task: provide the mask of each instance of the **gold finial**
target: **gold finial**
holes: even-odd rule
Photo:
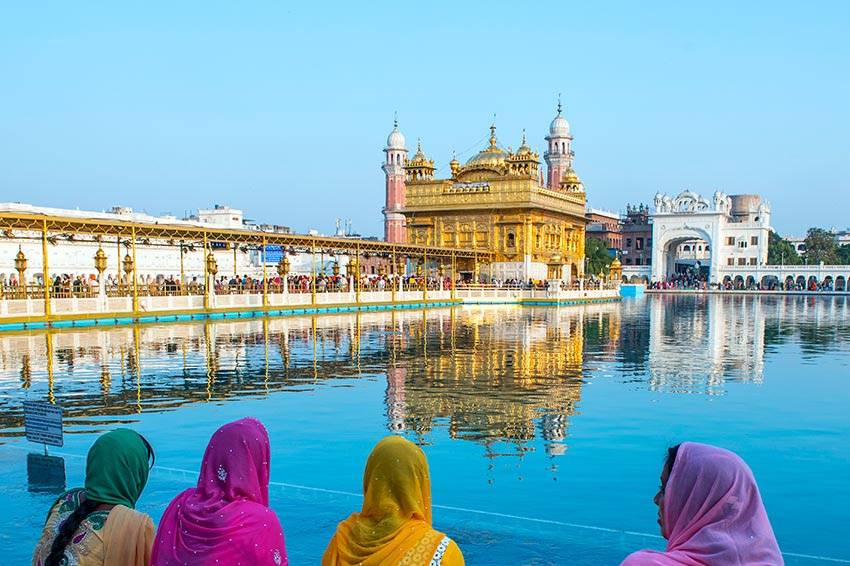
[[[417,153],[421,153],[421,138],[417,138]]]
[[[495,132],[496,131],[495,118],[495,113],[494,115],[494,122],[490,127],[491,134],[489,140],[491,148],[492,147],[496,147],[497,145],[497,140]]]
[[[397,111],[394,111],[394,128],[398,128],[398,124]]]
[[[523,127],[522,131],[522,135],[521,146],[525,146],[526,144],[526,131]]]
[[[558,115],[561,115],[562,110],[561,97],[561,93],[558,93],[558,97],[557,112]]]

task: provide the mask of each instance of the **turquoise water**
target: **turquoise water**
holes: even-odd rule
[[[739,452],[752,466],[788,564],[850,564],[850,485],[850,305],[843,297],[650,297],[618,303],[562,308],[502,306],[247,320],[0,335],[0,493],[4,501],[0,532],[5,564],[26,564],[58,485],[43,478],[46,464],[64,466],[67,487],[81,484],[86,450],[97,433],[119,425],[135,427],[154,444],[158,463],[139,506],[157,520],[172,496],[193,483],[208,436],[222,423],[250,414],[266,422],[272,441],[272,504],[282,520],[292,564],[316,564],[337,522],[358,508],[363,465],[371,447],[383,434],[400,433],[421,444],[431,461],[436,525],[458,541],[470,564],[615,564],[633,549],[664,546],[656,533],[654,495],[665,447],[684,440],[712,442]],[[42,448],[21,438],[21,401],[52,398],[65,408],[65,447],[50,450],[56,461],[37,457]]]

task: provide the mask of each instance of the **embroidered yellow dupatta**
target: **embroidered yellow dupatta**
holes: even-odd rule
[[[431,490],[428,465],[425,455],[419,447],[401,437],[391,436],[380,440],[368,458],[363,482],[364,500],[361,512],[354,513],[339,525],[325,552],[322,562],[323,566],[369,566],[407,564],[415,565],[428,564],[440,544],[444,543],[445,535],[432,529]],[[452,542],[452,547],[443,560],[443,566],[451,566],[464,563],[459,551]]]

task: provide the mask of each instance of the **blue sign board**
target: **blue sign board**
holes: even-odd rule
[[[264,262],[267,264],[277,264],[281,259],[283,255],[283,250],[282,246],[276,245],[268,245],[265,247]]]

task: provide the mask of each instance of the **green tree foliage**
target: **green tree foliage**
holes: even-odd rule
[[[850,265],[850,244],[842,244],[838,249],[838,260],[840,264],[845,265]]]
[[[836,264],[839,260],[839,250],[833,234],[827,230],[820,228],[810,228],[805,239],[806,250],[803,255],[808,264],[817,264],[821,262],[825,264]]]
[[[798,265],[803,262],[793,245],[784,239],[776,232],[771,232],[769,236],[768,249],[768,265]]]
[[[611,257],[605,244],[602,240],[588,236],[585,241],[586,271],[587,275],[597,275],[601,272],[607,274],[609,270],[610,264],[613,258]]]

